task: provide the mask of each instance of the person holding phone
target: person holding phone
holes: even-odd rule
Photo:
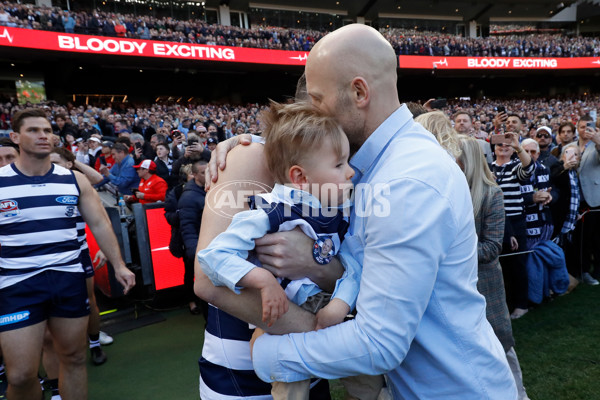
[[[506,220],[503,253],[527,251],[526,232],[526,225],[524,209],[524,200],[520,188],[522,184],[526,184],[534,172],[535,166],[529,154],[521,148],[518,133],[503,133],[504,140],[496,144],[495,148],[496,160],[491,164],[491,169],[496,178],[497,183],[503,191]],[[528,283],[525,259],[521,254],[509,257],[504,257],[501,263],[504,273],[507,292],[507,300],[509,307],[512,311],[511,317],[514,319],[519,318],[526,314],[528,310]],[[516,151],[517,157],[511,158]]]
[[[580,161],[580,152],[577,143],[571,143],[564,146],[561,153],[559,163],[553,172],[551,185],[557,189],[559,194],[557,201],[551,205],[552,218],[554,223],[554,228],[553,237],[558,238],[558,243],[562,248],[564,252],[568,270],[571,275],[577,277],[580,275],[579,251],[579,235],[574,234],[578,217],[578,211],[580,206],[581,198],[578,175],[577,171]]]
[[[600,266],[598,262],[600,258],[600,191],[598,185],[600,178],[600,132],[590,115],[585,115],[577,122],[577,128],[579,135],[578,143],[581,154],[581,160],[578,170],[582,196],[581,201],[580,212],[591,211],[584,216],[582,227],[583,233],[581,268],[581,276],[584,283],[591,285],[598,285],[600,277]],[[591,271],[591,258],[593,254],[595,262],[595,269]]]

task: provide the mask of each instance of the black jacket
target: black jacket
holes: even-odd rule
[[[185,250],[185,254],[188,259],[194,259],[197,245],[203,211],[205,203],[205,199],[206,193],[203,187],[198,186],[194,180],[191,180],[186,183],[182,194],[178,203],[178,209],[180,224],[180,228]]]
[[[178,203],[184,188],[184,184],[180,184],[167,192],[165,199],[164,214],[167,221],[171,226],[171,237],[169,245],[169,249],[173,256],[179,258],[183,257],[184,253],[183,239],[182,238],[180,228],[180,222],[178,210]]]

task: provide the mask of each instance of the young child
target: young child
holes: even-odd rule
[[[207,248],[198,253],[198,258],[205,273],[216,286],[226,286],[238,294],[241,288],[253,288],[261,291],[262,319],[270,326],[287,311],[288,299],[316,315],[318,329],[341,323],[354,306],[358,294],[361,266],[351,258],[341,260],[346,270],[337,283],[333,294],[324,293],[315,283],[306,278],[298,280],[277,279],[256,260],[248,261],[249,254],[255,247],[254,241],[268,233],[291,230],[299,226],[306,235],[314,239],[313,258],[318,264],[328,264],[339,251],[347,226],[339,207],[349,198],[354,172],[348,163],[349,151],[348,139],[335,120],[322,114],[309,104],[298,103],[287,105],[272,103],[270,112],[264,115],[265,154],[268,168],[275,179],[276,184],[271,193],[251,197],[251,210],[237,213],[227,230],[215,238]],[[309,380],[290,383],[273,382],[272,394],[275,399],[308,399]],[[377,398],[383,382],[382,376],[366,378],[374,381],[372,395],[363,398]]]

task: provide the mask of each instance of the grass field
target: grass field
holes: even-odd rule
[[[600,399],[600,351],[598,347],[600,336],[600,288],[580,285],[572,294],[558,298],[535,309],[513,324],[517,344],[516,348],[523,371],[525,385],[531,400],[589,400]],[[185,308],[161,313],[167,320],[115,335],[115,343],[104,348],[110,360],[104,366],[96,367],[88,363],[90,400],[142,400],[165,399],[189,400],[198,399],[198,375],[197,360],[201,353],[204,322],[202,317],[190,315]],[[338,381],[332,381],[334,399],[341,399],[341,389]]]

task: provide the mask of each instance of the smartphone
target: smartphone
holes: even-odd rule
[[[142,144],[138,142],[137,143],[136,141],[135,146],[137,149],[142,149]]]
[[[442,98],[434,100],[430,103],[430,107],[434,109],[440,109],[447,106],[447,99],[443,98]]]
[[[499,106],[496,108],[498,113],[504,113],[506,112],[506,108],[503,106]]]
[[[105,165],[106,167],[107,163],[106,160],[104,156],[102,156],[101,155],[100,160],[101,165]]]
[[[490,136],[490,143],[493,144],[510,144],[512,141],[512,135],[508,134],[494,134]]]
[[[593,121],[589,121],[586,123],[586,127],[590,128],[595,129],[596,125],[597,124]]]

